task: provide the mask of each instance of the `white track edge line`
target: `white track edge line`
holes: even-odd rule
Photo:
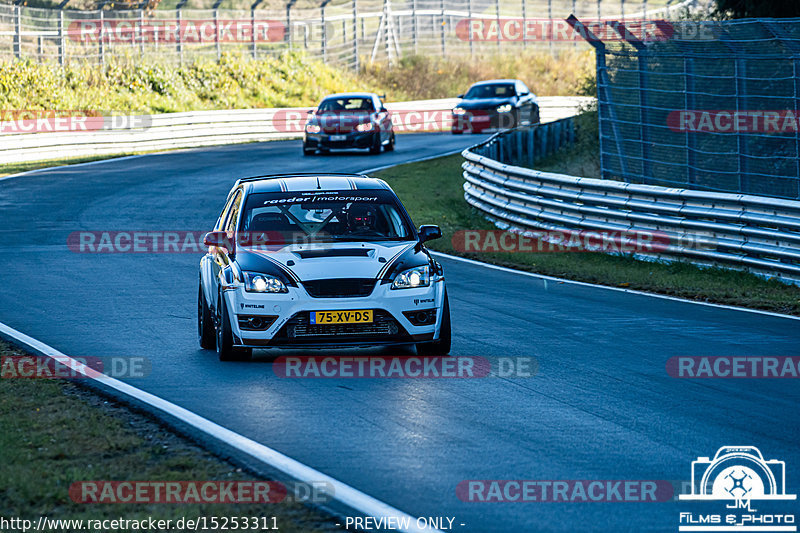
[[[377,517],[392,517],[409,521],[409,527],[397,530],[412,533],[442,533],[429,527],[421,528],[417,527],[417,519],[344,483],[322,473],[273,449],[252,440],[200,416],[195,413],[152,394],[108,376],[92,377],[81,363],[46,344],[0,322],[0,334],[9,337],[43,355],[63,363],[67,362],[74,366],[77,371],[89,378],[165,413],[202,432],[231,446],[257,460],[281,471],[291,477],[306,483],[317,482],[328,483],[333,489],[332,498],[368,516]]]
[[[715,303],[698,301],[672,296],[599,284],[566,279],[510,268],[431,250],[432,254],[437,256],[504,272],[532,277],[539,279],[581,286],[608,290],[686,303],[728,310],[738,311],[794,320],[800,320],[800,316],[789,315],[775,312]]]

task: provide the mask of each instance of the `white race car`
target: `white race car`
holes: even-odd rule
[[[422,226],[417,230],[396,195],[384,181],[361,175],[327,174],[293,174],[240,179],[234,185],[212,232],[203,238],[210,251],[201,259],[198,304],[198,332],[201,347],[217,350],[220,360],[250,359],[253,348],[287,347],[308,348],[415,344],[420,355],[446,355],[451,345],[450,311],[442,268],[422,243],[442,236],[438,226]]]

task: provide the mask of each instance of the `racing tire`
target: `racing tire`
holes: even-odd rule
[[[220,361],[245,361],[250,360],[252,353],[252,348],[238,348],[233,346],[233,337],[225,300],[220,292],[218,306],[216,336],[216,350]]]
[[[384,150],[388,152],[394,151],[395,147],[395,136],[393,132],[392,134],[389,143],[385,146]]]
[[[371,154],[380,154],[381,150],[381,146],[380,135],[376,135],[372,146],[370,147],[369,152]]]
[[[452,338],[449,299],[445,291],[442,321],[439,340],[425,343],[418,343],[416,346],[418,356],[443,356],[448,355],[451,349],[451,342]]]
[[[215,349],[216,343],[216,334],[214,326],[213,317],[210,309],[206,301],[201,284],[200,283],[198,297],[198,315],[197,320],[199,344],[204,349]]]

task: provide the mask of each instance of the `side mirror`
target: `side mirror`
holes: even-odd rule
[[[442,237],[442,233],[440,227],[435,225],[421,225],[418,230],[419,239],[421,243],[440,238]]]
[[[379,111],[382,113],[388,113],[388,111],[386,107],[381,107]]]
[[[456,98],[463,99],[465,95],[464,94],[460,94],[456,96],[458,97]]]
[[[214,231],[206,234],[203,239],[203,244],[210,247],[218,247],[226,249],[230,253],[234,253],[234,244],[225,231]]]
[[[307,114],[311,115],[314,114],[314,110],[312,109],[311,109],[307,111]]]

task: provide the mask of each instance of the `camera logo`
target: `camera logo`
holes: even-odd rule
[[[679,495],[681,500],[795,500],[797,495],[785,494],[785,462],[773,459],[765,461],[758,448],[751,446],[726,446],[719,449],[713,459],[701,457],[691,463],[692,493]]]
[[[796,494],[787,494],[785,486],[786,475],[785,462],[774,459],[765,460],[758,448],[751,446],[724,446],[719,449],[713,459],[700,457],[691,464],[691,494],[679,494],[679,500],[722,501],[726,502],[724,510],[718,509],[714,512],[682,511],[679,515],[679,532],[698,531],[797,532],[796,516],[781,509],[782,504],[761,503],[767,508],[759,510],[752,507],[751,501],[776,500],[796,500]]]

